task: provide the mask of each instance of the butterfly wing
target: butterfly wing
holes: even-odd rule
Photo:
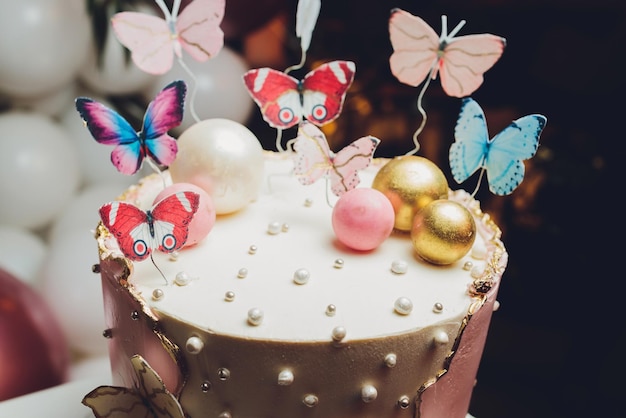
[[[296,153],[295,157],[294,174],[303,185],[309,185],[314,183],[321,177],[327,174],[332,166],[331,153],[326,137],[321,130],[310,122],[303,121],[298,128],[298,134],[294,141],[293,147]]]
[[[76,108],[91,134],[94,139],[99,143],[106,145],[117,145],[111,155],[111,160],[117,170],[124,174],[131,175],[135,173],[141,165],[143,157],[139,136],[126,119],[122,117],[119,113],[96,101],[85,97],[78,97],[75,102]]]
[[[350,61],[334,61],[323,64],[307,74],[302,81],[302,85],[303,117],[316,125],[321,126],[334,120],[338,117],[342,109],[346,94],[354,79],[356,69],[354,63]]]
[[[225,0],[195,0],[191,2],[182,10],[177,19],[176,24],[177,35],[183,49],[199,62],[204,62],[216,55],[220,51],[223,46],[224,40],[224,34],[219,25],[224,17],[225,5]]]
[[[146,418],[154,418],[154,414],[144,403],[142,398],[133,390],[124,387],[104,386],[100,386],[90,392],[82,398],[82,403],[86,406],[92,409],[93,413],[96,418],[125,418],[129,417]]]
[[[198,209],[199,203],[199,194],[187,191],[173,194],[166,197],[157,203],[153,208],[151,212],[155,241],[159,251],[169,253],[181,249],[187,240],[189,224]]]
[[[277,129],[286,129],[299,123],[302,118],[302,105],[300,101],[300,95],[298,91],[298,80],[282,72],[267,67],[250,70],[243,75],[244,83],[249,93],[259,107],[265,121],[271,126]]]
[[[401,82],[415,87],[424,81],[429,75],[438,58],[439,44],[439,36],[424,20],[405,11],[398,9],[393,9],[389,22],[390,41],[394,50],[390,58],[390,68],[395,77]]]
[[[486,157],[485,164],[490,191],[497,195],[508,195],[521,183],[524,177],[525,167],[523,161],[534,156],[538,147],[540,135],[548,120],[542,115],[533,114],[525,116],[516,120],[494,137],[490,144],[489,151]]]
[[[155,418],[183,418],[184,414],[180,405],[176,399],[167,389],[163,381],[153,368],[149,365],[143,357],[139,355],[135,355],[130,358],[135,372],[137,391],[141,396],[150,406]]]
[[[331,189],[336,196],[340,196],[346,192],[357,187],[360,182],[358,172],[368,167],[372,160],[375,150],[380,142],[380,140],[372,136],[366,136],[356,140],[342,149],[334,155],[332,167],[330,171]]]
[[[505,39],[495,35],[487,34],[477,34],[453,38],[444,48],[442,57],[439,61],[439,74],[442,86],[447,95],[454,97],[465,97],[470,95],[479,88],[483,81],[483,74],[497,62],[503,53],[506,43]]]
[[[121,12],[114,15],[111,19],[112,28],[119,42],[130,50],[133,62],[144,72],[157,75],[164,74],[172,68],[174,51],[172,34],[165,20],[159,17],[139,12]]]
[[[159,164],[168,165],[172,163],[176,156],[178,148],[175,139],[168,135],[168,131],[180,125],[183,119],[184,103],[186,92],[186,83],[180,79],[169,84],[163,89],[159,93],[156,97],[149,105],[144,116],[142,133],[140,133],[146,148],[144,153],[150,157]]]
[[[135,261],[141,261],[148,257],[152,251],[156,248],[146,212],[129,203],[116,201],[105,204],[101,207],[99,211],[102,222],[109,231],[116,239],[123,254],[129,259]]]
[[[462,103],[461,110],[455,128],[455,141],[451,146],[449,152],[449,158],[451,170],[454,180],[458,183],[462,183],[483,165],[487,152],[487,148],[489,140],[487,127],[484,113],[478,103],[472,99],[464,99]]]

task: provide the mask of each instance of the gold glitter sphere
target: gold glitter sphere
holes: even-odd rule
[[[399,156],[391,160],[380,169],[373,181],[372,188],[379,190],[391,201],[395,214],[395,229],[403,231],[410,231],[415,216],[418,211],[434,200],[448,198],[448,184],[445,176],[438,166],[426,158],[418,156]]]
[[[453,264],[467,254],[473,245],[476,234],[476,224],[470,212],[462,205],[456,202],[448,200],[437,200],[430,203],[418,212],[414,220],[411,231],[411,237],[415,251],[422,258],[431,263],[441,265]]]

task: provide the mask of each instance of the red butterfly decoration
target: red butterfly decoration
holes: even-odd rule
[[[321,126],[332,121],[338,117],[341,111],[347,90],[353,82],[355,73],[355,63],[348,61],[333,61],[322,65],[307,74],[302,80],[298,80],[282,72],[267,67],[251,70],[245,73],[243,77],[246,88],[259,107],[266,122],[271,126],[278,129],[287,129],[297,124],[304,118],[317,125]]]
[[[293,147],[296,153],[294,173],[303,185],[310,185],[323,176],[329,176],[333,193],[338,196],[356,187],[360,182],[358,171],[367,168],[371,162],[375,150],[381,140],[371,136],[366,136],[356,140],[336,153],[331,151],[326,138],[322,131],[311,123],[304,122],[299,127],[298,136],[294,139]]]
[[[506,42],[504,38],[490,34],[478,34],[454,37],[466,21],[462,21],[448,34],[446,16],[442,16],[442,32],[440,36],[422,19],[400,9],[394,9],[389,20],[390,38],[394,51],[390,59],[391,71],[400,82],[416,87],[428,77],[435,79],[439,73],[443,90],[451,97],[465,97],[470,95],[483,83],[483,74],[493,66],[502,55]]]
[[[102,222],[116,239],[123,254],[130,260],[139,261],[146,259],[155,250],[170,253],[183,247],[187,239],[189,224],[199,207],[199,194],[189,191],[175,193],[166,197],[153,206],[151,210],[144,211],[130,203],[118,201],[111,202],[102,206],[99,211]]]

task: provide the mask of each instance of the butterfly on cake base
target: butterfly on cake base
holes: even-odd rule
[[[317,127],[309,122],[305,121],[300,124],[297,137],[293,141],[293,148],[295,152],[294,163],[294,174],[303,185],[310,185],[323,177],[329,180],[332,192],[337,196],[341,196],[346,192],[357,187],[360,182],[358,172],[368,167],[372,160],[375,150],[380,142],[378,138],[367,136],[359,138],[336,153],[331,151],[324,133]]]
[[[189,191],[183,191],[169,195],[155,204],[150,210],[145,211],[128,202],[118,201],[110,202],[102,206],[99,211],[102,222],[117,241],[121,251],[127,259],[134,261],[141,261],[152,255],[153,251],[171,253],[182,248],[187,240],[189,225],[199,206],[199,194]]]
[[[547,118],[539,114],[533,114],[522,117],[514,121],[491,139],[489,137],[485,116],[483,111],[476,101],[470,98],[462,100],[462,105],[455,129],[455,141],[451,146],[449,152],[449,159],[451,170],[454,180],[458,183],[462,183],[479,169],[486,173],[490,191],[497,195],[507,195],[513,192],[524,178],[525,168],[523,161],[534,156],[538,148],[540,136],[547,122]]]
[[[354,63],[350,61],[332,61],[316,68],[307,74],[300,80],[290,76],[283,72],[267,67],[250,70],[243,75],[244,83],[249,93],[260,108],[264,120],[271,126],[277,129],[286,129],[296,125],[305,119],[316,125],[321,126],[335,120],[341,112],[347,91],[353,82],[356,68]]]
[[[104,385],[96,388],[83,397],[82,403],[91,409],[95,417],[100,418],[130,417],[143,418],[184,418],[185,415],[180,404],[174,395],[168,391],[162,379],[140,354],[135,354],[130,359],[135,375],[135,387],[131,388]]]
[[[118,171],[126,175],[133,175],[141,168],[143,161],[147,158],[159,165],[167,166],[173,162],[176,156],[178,148],[176,140],[168,134],[168,131],[180,125],[183,119],[184,103],[186,92],[186,85],[183,81],[179,80],[171,83],[161,90],[153,101],[149,104],[144,116],[142,129],[138,133],[123,116],[101,103],[86,97],[80,97],[76,99],[75,106],[94,139],[101,144],[115,146],[111,154],[111,161]]]
[[[471,95],[483,83],[483,74],[488,70],[500,59],[507,41],[502,37],[490,34],[476,34],[455,37],[466,21],[461,21],[449,34],[447,30],[447,17],[442,15],[442,27],[441,36],[437,34],[424,20],[401,9],[394,9],[391,13],[389,24],[390,38],[394,51],[390,59],[391,71],[399,81],[415,87],[427,79],[435,79],[439,75],[442,87],[447,95],[461,98]]]
[[[112,28],[120,43],[130,50],[133,62],[142,70],[147,73],[157,75],[167,73],[172,67],[174,56],[181,60],[183,49],[196,61],[203,62],[217,55],[223,46],[224,34],[220,27],[225,11],[225,0],[196,0],[189,2],[179,15],[180,0],[174,0],[171,13],[167,8],[163,0],[156,0],[166,19],[139,12],[121,12],[114,15],[111,19]]]

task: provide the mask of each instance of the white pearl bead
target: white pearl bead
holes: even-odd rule
[[[185,286],[189,284],[192,280],[193,279],[188,273],[184,272],[178,272],[175,279],[175,284],[176,284],[180,286]]]
[[[448,343],[449,342],[449,338],[448,334],[444,331],[441,330],[436,332],[433,339],[435,343],[443,345]]]
[[[393,273],[398,274],[405,274],[408,270],[408,263],[405,261],[401,260],[397,260],[392,262],[392,264],[391,269]]]
[[[196,336],[191,336],[193,337],[188,338],[185,346],[187,351],[191,354],[197,354],[201,352],[204,346],[203,342],[200,338]]]
[[[292,384],[294,380],[294,376],[291,370],[284,370],[279,373],[278,380],[278,385],[285,386],[290,385]]]
[[[264,314],[262,310],[258,308],[253,308],[248,311],[248,322],[250,325],[257,326],[261,324],[263,320]]]
[[[361,392],[361,397],[364,402],[368,403],[374,401],[377,397],[378,393],[376,388],[372,385],[366,385],[362,387]]]
[[[399,314],[403,315],[407,315],[410,314],[413,308],[413,304],[411,300],[409,298],[405,297],[399,297],[395,302],[394,306],[394,310]]]
[[[279,222],[275,221],[268,224],[267,232],[271,235],[275,235],[280,233],[281,231],[281,225]]]
[[[301,269],[296,270],[293,276],[293,281],[297,284],[301,284],[299,285],[305,284],[307,283],[310,277],[310,275],[309,271],[303,268],[299,268]]]
[[[346,337],[347,332],[345,328],[341,326],[336,326],[332,331],[332,339],[337,342],[341,341],[342,340]]]

